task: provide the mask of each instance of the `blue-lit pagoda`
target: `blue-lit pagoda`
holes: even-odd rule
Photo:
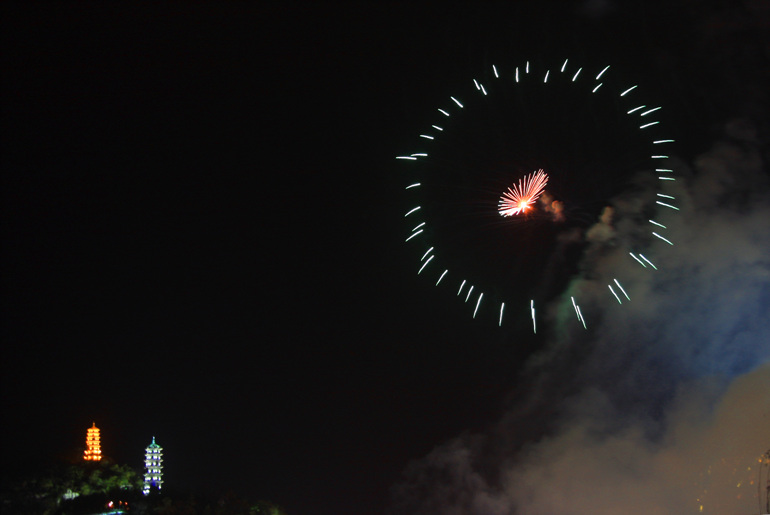
[[[153,437],[152,442],[145,450],[145,470],[143,490],[144,495],[149,494],[151,490],[155,489],[159,491],[162,486],[162,447],[155,442],[155,437]]]

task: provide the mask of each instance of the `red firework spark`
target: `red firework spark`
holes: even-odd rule
[[[501,216],[511,216],[525,212],[532,208],[535,202],[543,192],[548,180],[548,176],[542,168],[537,171],[530,174],[519,180],[518,184],[514,184],[512,188],[508,187],[508,191],[504,192],[499,202],[499,212]]]

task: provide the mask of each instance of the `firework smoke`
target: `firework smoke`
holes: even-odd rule
[[[576,325],[569,300],[551,309],[555,330],[550,348],[529,363],[530,395],[518,399],[499,423],[485,434],[462,437],[439,447],[406,470],[407,480],[396,488],[397,513],[564,515],[613,514],[756,513],[758,458],[770,445],[770,262],[766,256],[770,243],[770,188],[756,139],[747,121],[728,123],[725,138],[695,161],[692,173],[684,173],[677,194],[683,208],[669,226],[675,247],[660,247],[654,258],[666,265],[654,272],[641,267],[614,243],[630,235],[638,207],[620,198],[597,224],[582,275],[569,288],[580,297],[589,321],[589,332]],[[631,302],[608,308],[606,284],[619,275],[631,277],[625,287]]]

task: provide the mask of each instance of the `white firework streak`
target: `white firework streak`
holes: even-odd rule
[[[543,193],[550,177],[541,169],[520,179],[501,196],[498,206],[498,211],[501,216],[511,216],[521,214],[532,208],[537,200]],[[628,110],[627,114],[641,117],[645,117],[661,110],[661,106],[650,107],[642,104]],[[608,289],[621,305],[623,296],[630,301],[630,297],[617,279],[613,279],[614,284],[608,284]],[[681,210],[670,202],[676,200],[674,196],[661,193],[656,193],[660,200],[655,201],[657,205],[676,211]],[[629,252],[630,256],[645,268],[659,269],[650,259],[640,253]],[[675,181],[673,168],[654,168],[660,181]],[[432,125],[433,133],[418,134],[422,139],[432,141],[438,138],[445,129],[439,125]],[[417,273],[421,273],[434,258],[432,246],[421,256],[422,265]],[[596,93],[603,85],[600,80],[611,67],[607,64],[595,77],[592,93]],[[420,158],[427,158],[428,153],[413,153],[415,154],[396,156],[397,160],[416,161]],[[412,229],[406,242],[424,233],[423,229],[427,222],[421,222]],[[586,323],[580,307],[572,296],[572,303],[579,321],[586,329]],[[658,120],[650,121],[648,117],[638,128],[644,130],[660,124]],[[480,80],[472,79],[476,90],[486,96],[488,92]],[[536,315],[533,299],[530,304],[530,313],[533,325],[533,332],[536,333]],[[449,96],[454,108],[464,109],[466,107],[456,96]],[[632,85],[619,93],[619,97],[625,97],[637,89],[639,85]],[[479,293],[473,314],[473,318],[477,316],[484,293]],[[661,233],[651,231],[652,235],[670,245],[674,244]],[[673,143],[675,139],[655,139],[652,144],[657,145]],[[419,182],[413,182],[404,188],[420,191],[422,184]],[[649,223],[660,229],[667,229],[666,225],[650,218]],[[657,154],[649,156],[652,160],[662,160],[669,159],[669,155]],[[500,307],[498,325],[502,325],[505,303],[501,302]],[[463,302],[468,302],[475,287],[470,284]],[[498,73],[498,68],[492,64],[491,70],[496,80],[505,74]],[[542,79],[543,84],[549,83],[551,69],[547,69]],[[420,210],[422,206],[415,206],[403,216],[408,217]],[[452,116],[449,107],[437,110],[446,117]],[[582,71],[582,66],[571,77],[571,82],[576,82]],[[516,67],[514,77],[517,83],[524,77],[520,76],[519,67]],[[445,269],[437,279],[436,287],[449,272]],[[566,58],[558,72],[563,73],[567,70],[568,60]],[[522,73],[530,74],[530,62],[526,61]],[[462,294],[467,281],[463,280],[456,295]],[[658,129],[650,129],[644,133],[653,132]],[[539,75],[536,69],[534,74]]]

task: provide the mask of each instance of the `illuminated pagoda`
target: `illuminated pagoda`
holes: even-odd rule
[[[84,452],[84,460],[89,461],[97,461],[101,460],[100,435],[100,430],[96,427],[94,422],[92,427],[87,430],[86,444],[86,448]]]
[[[162,447],[158,445],[153,436],[152,443],[145,449],[145,472],[144,479],[143,494],[146,495],[150,493],[151,489],[155,489],[160,490],[162,485]]]

